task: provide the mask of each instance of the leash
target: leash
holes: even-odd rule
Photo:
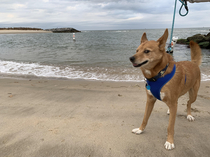
[[[171,45],[173,34],[174,25],[175,19],[176,10],[177,0],[175,0],[174,11],[172,25],[171,34],[170,38],[170,42],[168,48],[166,52],[169,53],[173,52],[172,51],[172,47],[171,46],[173,45]],[[181,16],[186,16],[188,14],[189,10],[187,5],[187,1],[185,0],[179,0],[182,4],[182,5],[179,10],[180,17]],[[182,14],[181,11],[183,7],[184,6],[185,6],[186,12],[185,14]]]
[[[187,1],[185,0],[178,0],[182,3],[182,7],[181,5],[179,12],[180,16],[186,16],[188,14],[189,10],[187,5]],[[181,13],[181,11],[183,7],[184,6],[186,10],[186,13],[184,14]]]

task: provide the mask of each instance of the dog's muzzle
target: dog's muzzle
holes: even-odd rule
[[[139,64],[136,64],[135,61],[135,56],[133,56],[129,58],[131,62],[132,62],[134,67],[139,67],[147,63],[149,61],[147,60]]]
[[[133,63],[135,61],[135,57],[133,55],[131,58],[130,56],[130,61]]]

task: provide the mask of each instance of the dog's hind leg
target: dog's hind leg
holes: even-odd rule
[[[149,118],[153,109],[154,105],[154,103],[155,103],[157,99],[155,98],[154,97],[154,96],[147,93],[147,100],[144,116],[143,121],[140,127],[138,128],[133,129],[132,132],[133,133],[137,134],[141,134],[145,128],[147,124]]]
[[[200,85],[200,80],[198,80],[198,82],[197,80],[195,84],[189,91],[189,100],[187,104],[187,119],[190,121],[194,121],[195,119],[191,114],[191,105],[194,101],[195,103],[196,97],[197,99],[197,95]]]

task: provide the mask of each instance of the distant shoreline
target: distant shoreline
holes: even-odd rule
[[[38,30],[0,30],[0,34],[21,34],[36,33],[54,33],[52,31]]]

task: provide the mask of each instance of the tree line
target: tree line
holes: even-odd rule
[[[0,30],[44,30],[40,28],[35,28],[25,27],[10,27],[6,28],[0,28]]]

